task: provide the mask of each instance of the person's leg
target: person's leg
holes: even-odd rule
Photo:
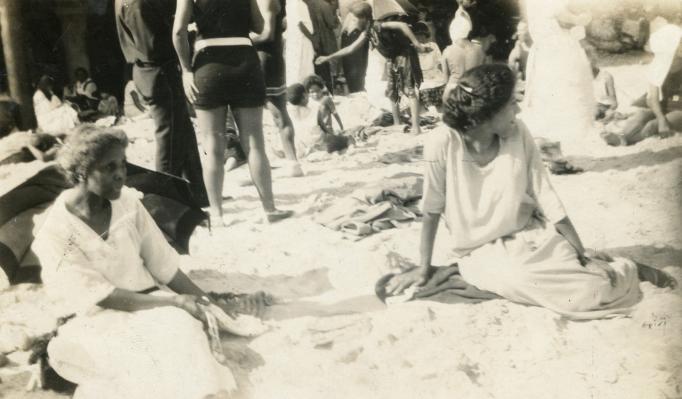
[[[218,223],[222,223],[222,195],[224,175],[223,163],[223,159],[226,147],[224,133],[227,108],[223,106],[207,110],[196,109],[197,119],[199,130],[202,137],[202,145],[204,152],[203,176],[206,184],[210,206],[210,213],[213,219]]]
[[[270,166],[265,150],[262,126],[262,107],[254,108],[234,108],[232,109],[240,134],[239,136],[242,147],[247,157],[251,176],[260,197],[263,207],[266,212],[271,212],[276,209],[273,196]]]
[[[419,97],[416,93],[409,96],[410,100],[411,120],[412,124],[411,133],[417,135],[415,134],[420,134],[420,127],[419,123],[420,113],[420,104]]]
[[[295,133],[292,121],[288,113],[286,106],[286,94],[283,95],[267,97],[266,106],[271,113],[279,131],[282,143],[282,148],[284,152],[286,159],[293,161],[297,161],[295,145]]]
[[[642,134],[644,129],[650,121],[655,120],[655,115],[650,109],[644,109],[638,111],[629,118],[628,118],[619,133],[617,132],[623,139],[626,144],[630,145],[638,142],[647,137]],[[652,134],[650,126],[644,134]]]

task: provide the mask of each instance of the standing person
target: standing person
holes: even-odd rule
[[[342,29],[341,38],[341,49],[327,56],[320,56],[314,61],[318,66],[338,58],[342,58],[342,66],[348,89],[350,94],[358,92],[365,91],[365,80],[367,72],[369,51],[369,31],[372,21],[372,9],[370,5],[362,0],[357,0],[351,4]]]
[[[312,42],[308,36],[314,31],[308,6],[304,0],[288,0],[286,3],[286,18],[288,27],[284,33],[286,41],[285,52],[286,76],[287,86],[302,82],[305,77],[314,74],[314,50]],[[308,35],[303,31],[307,29]]]
[[[428,52],[419,52],[419,61],[424,81],[419,89],[419,96],[420,104],[424,109],[433,106],[440,110],[446,81],[442,69],[442,55],[440,50],[436,43],[431,40],[431,32],[427,24],[419,22],[415,25],[414,32],[415,35],[422,44],[428,48]]]
[[[529,53],[526,69],[526,76],[524,120],[535,137],[541,137],[575,146],[575,140],[585,133],[590,131],[592,127],[596,108],[593,90],[592,70],[586,55],[577,38],[572,35],[570,29],[574,27],[588,25],[590,18],[589,14],[575,14],[568,9],[567,0],[527,0],[528,27],[533,43]]]
[[[333,4],[325,0],[307,0],[310,11],[314,30],[312,35],[313,43],[316,53],[316,57],[330,55],[338,50],[336,31],[340,24]],[[328,91],[333,94],[334,86],[333,82],[332,69],[329,64],[315,64],[315,74],[323,78]]]
[[[411,285],[423,285],[430,274],[433,249],[440,218],[444,217],[450,233],[450,242],[458,255],[459,272],[465,281],[482,290],[491,292],[517,303],[544,307],[571,319],[593,319],[628,313],[641,297],[638,280],[648,281],[660,287],[674,287],[675,279],[660,270],[624,259],[612,259],[608,255],[584,248],[582,243],[550,181],[534,141],[523,124],[515,118],[519,110],[515,93],[515,73],[505,65],[493,64],[479,66],[465,73],[444,104],[443,127],[432,132],[424,146],[425,170],[424,194],[422,204],[424,214],[420,248],[421,266],[391,278],[386,291],[395,295]]]
[[[241,145],[248,158],[251,175],[261,200],[266,218],[271,223],[291,216],[293,212],[276,209],[273,196],[269,162],[265,150],[262,128],[262,109],[265,99],[265,87],[258,57],[249,37],[249,32],[263,30],[263,21],[256,0],[225,1],[221,0],[178,0],[173,27],[173,44],[177,52],[183,72],[182,77],[185,92],[190,102],[194,104],[200,131],[204,135],[207,155],[204,175],[207,184],[212,225],[224,226],[222,206],[222,194],[224,175],[225,140],[226,120],[229,106],[237,124]],[[196,24],[197,34],[195,45],[194,63],[191,62],[187,26],[193,18]]]
[[[285,63],[283,38],[285,10],[280,0],[258,0],[257,4],[261,11],[263,22],[263,28],[257,33],[252,31],[249,35],[257,50],[261,68],[264,75],[266,91],[266,106],[271,113],[279,131],[285,156],[288,162],[285,174],[291,177],[299,177],[304,175],[297,158],[295,146],[295,133],[293,124],[287,111],[286,88],[286,67]]]
[[[411,123],[412,122],[411,130],[413,134],[420,134],[419,120],[420,108],[418,93],[419,87],[423,80],[417,51],[422,52],[428,51],[427,47],[420,43],[413,33],[411,26],[416,23],[417,9],[407,0],[374,0],[374,20],[370,32],[370,40],[373,45],[386,59],[386,72],[388,76],[386,95],[392,103],[392,113],[395,126],[400,124],[400,114],[399,105],[402,93],[410,99]]]
[[[195,199],[200,206],[208,206],[208,200],[202,176],[202,170],[196,138],[183,91],[181,76],[171,39],[172,33],[172,21],[175,10],[174,3],[155,0],[115,0],[116,24],[121,48],[128,63],[133,64],[133,79],[140,94],[148,105],[150,114],[155,121],[156,159],[156,170],[185,178],[189,181]]]

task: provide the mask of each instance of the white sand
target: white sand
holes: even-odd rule
[[[677,398],[682,397],[682,290],[661,290],[643,282],[644,298],[629,318],[570,323],[545,309],[517,305],[501,299],[474,305],[446,305],[421,301],[386,308],[372,297],[374,283],[383,273],[418,260],[419,223],[353,241],[314,223],[311,215],[358,188],[401,174],[420,172],[421,162],[387,165],[375,162],[380,154],[419,146],[424,139],[394,132],[373,137],[367,144],[321,161],[303,163],[307,177],[292,179],[275,176],[274,189],[279,207],[297,211],[296,217],[271,226],[263,223],[255,189],[237,184],[249,178],[245,167],[226,175],[225,194],[235,197],[223,205],[233,225],[210,233],[198,228],[191,242],[192,255],[183,258],[183,266],[205,289],[247,292],[265,289],[290,303],[272,308],[272,331],[251,341],[225,337],[224,345],[244,397],[263,398],[506,398]],[[666,140],[651,139],[630,148],[610,148],[596,139],[586,142],[577,163],[588,170],[581,175],[553,176],[553,181],[586,245],[629,256],[665,269],[682,282],[682,135]],[[0,294],[0,326],[21,325],[31,336],[50,328],[40,292],[22,286]],[[153,143],[147,126],[128,126],[136,138],[129,151],[130,160],[151,166]],[[447,238],[442,229],[437,242],[435,264],[444,264],[448,261]],[[613,68],[619,85],[621,76],[630,76],[636,67]],[[0,389],[9,397],[23,397],[16,385]]]

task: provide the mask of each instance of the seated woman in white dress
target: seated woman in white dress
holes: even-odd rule
[[[465,280],[480,289],[492,292],[517,303],[541,306],[573,319],[587,319],[627,313],[641,298],[638,276],[660,286],[674,285],[675,281],[666,274],[653,268],[585,249],[550,182],[533,139],[526,128],[516,117],[519,110],[515,94],[515,73],[505,65],[483,65],[466,72],[448,98],[443,117],[446,126],[432,132],[425,145],[424,156],[426,163],[423,202],[424,217],[421,238],[421,266],[392,278],[387,285],[388,294],[397,294],[414,284],[423,285],[430,271],[433,247],[440,217],[444,217],[451,235],[451,242],[459,257],[459,270]]]
[[[63,133],[67,130],[71,129],[80,123],[77,111],[67,104],[63,103],[53,91],[53,82],[51,77],[44,75],[38,81],[36,90],[33,97],[33,104],[38,126],[41,131],[48,133]]]
[[[60,327],[48,347],[49,364],[64,378],[78,384],[75,398],[200,398],[234,389],[236,384],[230,370],[215,360],[200,321],[206,316],[199,304],[209,301],[202,290],[179,269],[180,257],[169,244],[138,198],[138,192],[125,187],[127,138],[122,131],[85,125],[70,134],[57,159],[75,186],[65,191],[55,200],[32,246],[42,265],[42,278],[49,297],[63,307],[63,315],[76,314],[75,318]],[[159,291],[158,287],[167,287],[167,291]]]

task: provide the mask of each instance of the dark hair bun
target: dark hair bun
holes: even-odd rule
[[[443,122],[454,130],[465,131],[491,118],[506,105],[513,95],[515,83],[515,76],[511,69],[503,64],[488,64],[476,67],[464,73],[456,87],[450,90],[444,104]]]

